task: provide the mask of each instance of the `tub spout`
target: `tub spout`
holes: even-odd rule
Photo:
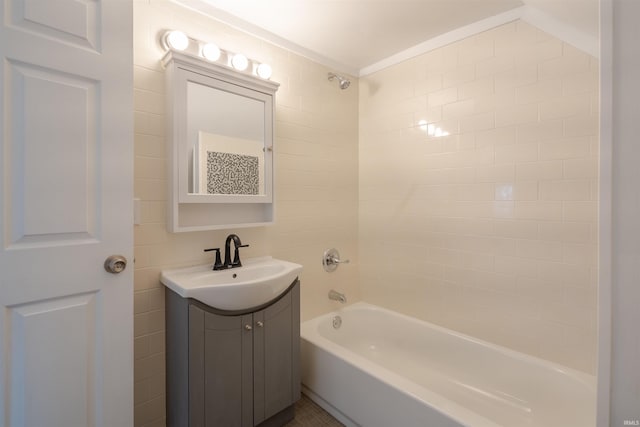
[[[343,304],[347,302],[346,296],[342,293],[340,293],[332,289],[332,290],[329,291],[328,296],[330,300],[334,300],[339,302]]]

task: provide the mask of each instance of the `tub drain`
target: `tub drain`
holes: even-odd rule
[[[342,324],[342,320],[340,316],[335,316],[332,318],[332,322],[334,329],[338,329],[340,328]]]

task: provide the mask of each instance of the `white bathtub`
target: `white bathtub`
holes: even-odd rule
[[[374,427],[447,427],[451,426],[488,427],[506,426],[549,427],[590,427],[595,425],[595,378],[580,372],[500,347],[409,317],[365,303],[358,303],[344,309],[304,322],[301,327],[302,379],[304,389],[309,396],[347,425]],[[342,320],[341,328],[335,330],[331,320],[338,314]]]

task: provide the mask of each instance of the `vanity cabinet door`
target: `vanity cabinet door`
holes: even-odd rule
[[[299,299],[299,287],[295,286],[292,290],[274,304],[254,314],[254,425],[258,424],[288,407],[300,398],[299,372],[299,304],[294,303]]]
[[[253,427],[253,375],[252,328],[253,320],[251,314],[239,316],[223,316],[212,313],[206,312],[205,317],[204,340],[204,394],[203,398],[205,426],[210,427],[226,426],[231,427]]]
[[[167,321],[167,427],[244,427],[281,425],[293,416],[293,405],[300,397],[299,349],[300,341],[300,290],[298,281],[287,293],[270,306],[252,313],[232,315],[224,315],[209,311],[201,304],[183,298],[168,289],[166,293]]]

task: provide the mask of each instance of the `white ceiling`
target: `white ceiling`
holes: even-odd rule
[[[237,27],[279,44],[284,45],[316,59],[323,58],[325,63],[354,74],[393,55],[454,30],[525,6],[543,17],[567,27],[570,32],[579,33],[591,38],[598,38],[598,14],[599,0],[269,0],[175,0]]]

